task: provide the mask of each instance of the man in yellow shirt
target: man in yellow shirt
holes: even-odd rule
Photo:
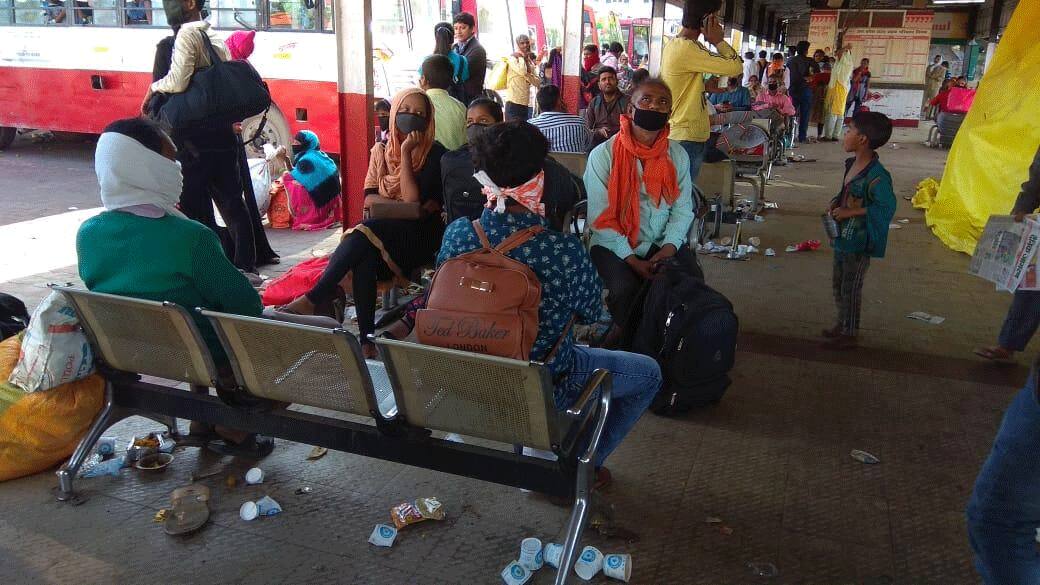
[[[670,124],[670,138],[679,141],[689,155],[691,181],[695,181],[699,173],[710,131],[709,117],[706,107],[704,75],[740,76],[744,68],[739,54],[723,40],[723,28],[715,14],[721,7],[721,0],[689,0],[684,11],[681,32],[663,48],[661,76],[671,90],[674,100]],[[718,53],[710,52],[698,39],[702,33],[708,43],[715,46]]]
[[[517,51],[507,59],[507,70],[505,116],[506,121],[518,120],[525,121],[531,117],[530,104],[531,87],[538,88],[540,83],[535,63],[541,60],[542,55],[533,58],[531,50],[531,40],[527,35],[523,34],[516,37]]]

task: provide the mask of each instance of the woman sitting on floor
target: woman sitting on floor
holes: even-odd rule
[[[294,136],[292,143],[292,157],[282,147],[279,152],[288,171],[282,175],[282,179],[293,215],[292,229],[310,231],[326,229],[335,226],[341,217],[341,186],[339,172],[335,162],[320,149],[320,144],[317,134],[308,130],[302,130]]]
[[[432,263],[444,232],[441,210],[443,200],[440,160],[446,149],[434,140],[435,128],[432,103],[421,89],[411,88],[399,92],[392,100],[388,143],[376,143],[372,150],[365,186],[366,207],[371,217],[348,231],[330,258],[329,264],[318,283],[307,293],[280,310],[307,315],[314,314],[317,306],[329,303],[339,292],[338,283],[350,272],[363,352],[366,358],[375,358],[378,354],[376,346],[366,338],[375,332],[375,313],[377,281],[392,279],[401,284],[406,283],[414,270]]]

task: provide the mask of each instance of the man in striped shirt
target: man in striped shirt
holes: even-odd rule
[[[551,152],[587,153],[591,146],[591,132],[586,125],[584,119],[578,116],[565,112],[560,96],[560,89],[554,85],[546,85],[537,92],[536,98],[540,113],[537,117],[530,119],[529,123],[533,125],[543,133],[549,142]]]

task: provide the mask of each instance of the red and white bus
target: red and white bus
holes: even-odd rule
[[[135,115],[151,78],[155,45],[171,33],[158,0],[0,0],[0,148],[6,147],[14,137],[16,127],[98,134],[112,119]],[[209,0],[209,22],[225,35],[244,28],[258,30],[251,62],[268,83],[274,100],[263,139],[284,145],[298,129],[315,129],[330,152],[339,151],[336,51],[332,0]],[[533,35],[541,46],[562,44],[563,1],[557,0],[380,0],[372,2],[374,95],[387,98],[397,90],[417,83],[417,68],[434,47],[433,27],[438,21],[451,21],[452,9],[471,11],[477,18],[481,41],[487,50],[490,64],[513,51],[513,38],[522,31]],[[246,134],[257,120],[246,122]]]

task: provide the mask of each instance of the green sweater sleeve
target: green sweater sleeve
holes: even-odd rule
[[[199,231],[193,246],[192,261],[193,279],[206,301],[206,305],[217,311],[246,316],[258,317],[262,314],[263,306],[259,295],[242,273],[237,270],[225,255],[215,234],[207,229]]]

